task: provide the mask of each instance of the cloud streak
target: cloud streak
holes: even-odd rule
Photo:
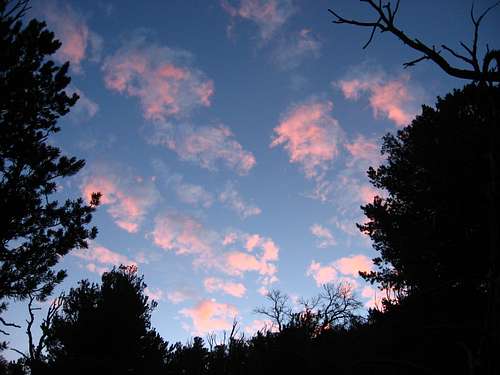
[[[219,201],[238,214],[240,218],[245,219],[248,217],[257,215],[261,214],[261,209],[251,203],[246,202],[241,196],[232,183],[227,183],[225,188],[219,195]]]
[[[240,143],[234,139],[232,131],[226,125],[204,126],[194,128],[188,125],[179,126],[175,126],[171,124],[159,124],[155,126],[155,133],[149,139],[150,143],[162,145],[177,154],[181,160],[188,161],[197,164],[201,167],[209,170],[216,171],[221,164],[241,175],[248,174],[251,169],[255,166],[256,162],[254,155],[250,152],[245,150]]]

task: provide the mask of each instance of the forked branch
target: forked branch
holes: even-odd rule
[[[332,22],[336,24],[347,24],[371,29],[370,35],[368,41],[363,45],[363,49],[367,48],[373,40],[376,30],[380,30],[380,32],[389,32],[416,51],[421,52],[423,55],[402,65],[406,68],[411,67],[420,62],[426,60],[430,60],[435,63],[448,74],[455,77],[480,82],[500,82],[500,70],[498,66],[500,62],[500,51],[496,50],[489,50],[484,57],[482,67],[479,62],[478,53],[479,28],[481,23],[485,17],[491,10],[500,5],[500,0],[489,7],[477,18],[474,14],[474,6],[471,7],[470,15],[474,28],[474,33],[471,48],[461,41],[460,44],[466,51],[467,55],[460,54],[451,48],[445,45],[441,45],[442,50],[437,50],[435,46],[430,47],[416,38],[410,37],[395,25],[395,18],[399,9],[400,1],[398,0],[393,8],[390,2],[384,3],[380,0],[377,3],[373,0],[359,0],[366,3],[375,11],[377,19],[375,22],[363,21],[352,19],[347,19],[331,9],[327,9],[335,18]],[[466,69],[452,65],[446,58],[441,55],[441,51],[446,51],[456,58],[471,66],[471,68]],[[497,64],[496,69],[491,69],[490,64],[494,59]]]

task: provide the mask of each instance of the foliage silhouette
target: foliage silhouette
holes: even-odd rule
[[[498,124],[500,119],[496,106],[500,101],[500,89],[496,87],[481,87],[470,85],[461,90],[457,90],[443,98],[439,98],[435,109],[424,105],[421,114],[408,126],[395,135],[387,134],[383,141],[382,152],[387,155],[387,163],[376,169],[370,168],[367,175],[374,186],[388,192],[388,198],[378,198],[362,208],[370,221],[358,227],[370,236],[381,257],[374,259],[379,270],[364,274],[366,279],[378,282],[390,288],[401,289],[409,293],[433,290],[437,288],[462,288],[484,293],[489,265],[489,219],[486,214],[489,200],[489,144],[493,140],[496,159],[500,154],[500,131]]]
[[[33,20],[24,26],[22,20],[28,8],[28,1],[18,1],[0,0],[0,210],[2,214],[0,218],[0,313],[6,309],[8,299],[24,299],[31,295],[40,300],[44,300],[65,277],[65,271],[54,272],[52,269],[63,255],[75,248],[87,248],[87,239],[93,239],[97,232],[96,228],[89,228],[92,214],[99,202],[99,194],[94,194],[89,206],[81,199],[69,199],[61,204],[50,196],[56,193],[59,179],[76,174],[84,165],[84,161],[73,157],[62,156],[60,149],[49,144],[50,136],[60,130],[56,123],[59,118],[65,115],[78,99],[78,95],[68,96],[64,90],[70,82],[67,72],[69,63],[57,67],[49,58],[61,45],[45,27],[45,23]],[[1,317],[0,323],[8,325]]]
[[[151,313],[156,306],[155,301],[150,301],[144,293],[146,285],[138,274],[135,266],[121,266],[102,275],[102,285],[97,285],[85,280],[81,281],[78,287],[70,290],[63,303],[61,312],[56,315],[47,331],[46,355],[49,374],[87,374],[91,373],[114,374],[163,374],[167,353],[167,345],[155,330],[151,328]]]
[[[490,311],[498,311],[498,296],[491,300],[492,291],[498,291],[498,249],[496,244],[492,253],[491,239],[498,234],[499,222],[491,213],[497,213],[500,207],[497,187],[500,165],[491,162],[500,159],[500,137],[498,104],[500,100],[500,87],[470,84],[439,99],[435,108],[424,106],[422,112],[410,125],[394,135],[385,135],[382,150],[388,157],[387,162],[375,170],[371,167],[367,173],[373,185],[388,192],[388,198],[376,197],[372,203],[362,207],[369,221],[358,228],[370,236],[380,256],[374,259],[377,270],[362,274],[365,279],[381,284],[385,288],[395,290],[401,295],[411,297],[404,308],[419,310],[418,305],[425,300],[433,301],[433,314],[438,315],[442,312],[453,313],[452,326],[462,320],[464,330],[474,328],[482,334],[474,345],[469,344],[466,350],[480,353],[475,371],[486,371],[484,364],[492,359],[493,341],[498,340],[498,316]],[[475,308],[459,308],[465,300]]]

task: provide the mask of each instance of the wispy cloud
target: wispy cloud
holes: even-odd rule
[[[203,106],[209,106],[211,98],[214,92],[213,82],[207,78],[203,72],[192,65],[193,57],[189,52],[158,45],[146,41],[144,36],[136,36],[122,46],[117,52],[106,58],[103,65],[104,79],[107,88],[132,97],[137,97],[140,101],[144,117],[149,120],[160,121],[165,121],[173,116],[180,117],[188,115],[193,109]]]
[[[256,334],[258,332],[265,332],[268,330],[275,331],[278,329],[277,328],[273,322],[269,319],[255,319],[249,324],[244,327],[244,331],[248,334],[252,336]]]
[[[337,279],[337,271],[333,265],[320,265],[322,264],[313,260],[309,266],[306,274],[313,277],[319,287],[324,284],[331,283]]]
[[[365,303],[365,307],[370,308],[378,309],[382,309],[383,305],[382,306],[382,301],[385,297],[383,291],[382,291],[370,286],[366,286],[362,289],[361,294],[361,296],[367,300]]]
[[[368,166],[376,167],[382,162],[383,158],[380,151],[381,146],[378,143],[378,139],[371,139],[362,135],[357,135],[352,141],[348,141],[344,145],[348,152],[349,156],[347,163],[347,167],[353,167],[360,163],[360,169],[361,167],[364,173]]]
[[[214,256],[213,251],[213,243],[217,234],[205,228],[202,223],[195,218],[188,215],[172,212],[158,215],[155,220],[154,230],[151,234],[154,244],[159,247],[166,250],[172,251],[178,254],[186,254],[197,255],[195,263],[199,264],[204,261],[207,262]]]
[[[370,105],[376,118],[383,116],[386,117],[400,127],[408,125],[415,116],[418,110],[420,102],[422,98],[421,90],[409,85],[410,77],[406,75],[395,78],[388,78],[383,72],[365,72],[360,73],[357,72],[350,74],[349,78],[334,82],[333,85],[340,88],[346,98],[350,100],[359,100],[362,94],[367,94]]]
[[[189,183],[184,181],[183,177],[179,175],[174,175],[171,179],[173,184],[173,188],[176,194],[180,201],[184,203],[189,204],[195,206],[201,206],[205,208],[209,207],[213,204],[214,200],[213,194],[209,192],[203,187],[199,185]]]
[[[130,259],[126,256],[95,243],[91,243],[88,249],[83,249],[70,253],[73,255],[87,261],[86,267],[89,271],[101,274],[107,271],[113,266],[126,265],[137,265],[137,262]]]
[[[328,228],[324,227],[319,224],[315,224],[311,226],[310,230],[313,235],[317,238],[317,246],[320,248],[324,248],[333,246],[337,245],[334,237]]]
[[[293,106],[282,118],[278,126],[274,128],[275,136],[271,143],[271,147],[282,145],[288,153],[290,158],[290,162],[300,164],[307,178],[315,178],[323,175],[339,152],[339,146],[343,136],[343,132],[339,125],[337,120],[330,115],[334,104],[328,101],[313,100],[309,102]]]
[[[228,182],[225,187],[225,188],[219,195],[219,201],[228,207],[239,215],[243,219],[252,216],[258,215],[261,213],[261,209],[253,204],[245,201],[232,183]]]
[[[348,281],[352,284],[356,285],[356,281],[352,277],[357,278],[360,271],[370,271],[373,267],[372,262],[368,257],[362,254],[356,254],[349,256],[340,258],[332,262],[323,265],[319,262],[313,260],[309,266],[306,273],[308,276],[312,276],[318,286],[336,281]]]
[[[91,194],[99,191],[102,195],[101,204],[108,207],[107,211],[114,220],[116,225],[131,233],[137,232],[147,213],[159,199],[159,194],[152,181],[134,177],[129,170],[121,176],[111,172],[113,167],[106,165],[100,165],[93,168],[84,179],[81,189],[82,193],[86,199],[90,200]]]
[[[82,73],[82,63],[85,59],[98,60],[102,49],[102,38],[90,29],[83,14],[78,11],[66,2],[61,2],[54,0],[49,0],[35,7],[35,14],[39,13],[47,23],[49,29],[55,33],[57,39],[61,40],[62,46],[56,53],[55,58],[60,62],[70,61],[72,70],[76,73]]]
[[[278,270],[276,263],[279,258],[279,248],[271,238],[257,234],[235,233],[235,238],[230,244],[234,248],[239,245],[245,248],[246,252],[236,250],[232,250],[224,254],[224,263],[223,271],[231,275],[242,276],[248,272],[257,272],[260,276],[260,283],[264,286],[270,285],[278,280],[276,275]]]
[[[77,122],[85,122],[91,119],[96,115],[99,110],[99,105],[88,97],[87,95],[77,88],[74,87],[69,90],[75,93],[79,96],[79,98],[76,104],[72,109],[70,113],[70,118]]]
[[[279,248],[271,238],[255,234],[250,234],[234,231],[224,235],[205,227],[198,219],[188,215],[172,212],[167,212],[156,217],[154,229],[148,236],[156,246],[182,256],[188,255],[192,257],[194,267],[203,267],[204,270],[232,276],[242,277],[251,272],[258,274],[258,282],[264,287],[277,281],[277,262],[279,258]],[[240,251],[244,247],[248,251]],[[210,285],[215,289],[215,283]],[[218,287],[222,287],[219,282]]]
[[[192,294],[188,292],[181,290],[173,290],[175,291],[168,292],[166,296],[169,301],[174,304],[178,304],[192,298]]]
[[[234,23],[236,19],[244,19],[252,22],[259,28],[259,36],[263,41],[267,41],[274,35],[277,30],[281,28],[295,11],[292,0],[240,0],[238,5],[232,5],[230,1],[226,0],[221,0],[221,7],[231,16],[231,22],[228,28],[228,33],[231,34],[234,27]]]
[[[192,324],[187,327],[193,334],[202,335],[212,331],[225,330],[230,328],[234,319],[238,314],[238,310],[236,306],[224,303],[219,303],[212,299],[204,299],[191,308],[187,308],[180,310],[180,314],[191,319]]]
[[[207,291],[211,293],[219,291],[232,296],[241,298],[246,292],[246,287],[242,283],[238,283],[224,280],[219,278],[209,277],[210,278],[205,278],[204,282],[204,286]]]
[[[272,56],[273,61],[279,68],[286,69],[292,69],[296,68],[307,59],[312,58],[314,59],[320,57],[321,43],[317,36],[309,29],[303,29],[299,31],[292,33],[281,38],[278,42],[276,48],[274,48]]]
[[[152,288],[146,287],[143,293],[151,299],[157,302],[162,301],[165,299],[165,293],[159,288]]]
[[[372,270],[373,266],[372,260],[365,255],[360,254],[350,256],[341,258],[335,261],[335,265],[339,272],[345,275],[349,275],[357,277],[360,271],[365,272]]]
[[[245,175],[255,166],[256,162],[254,155],[250,152],[245,150],[239,142],[235,140],[232,132],[228,127],[223,125],[209,126],[203,126],[194,128],[186,124],[179,126],[175,126],[171,124],[157,124],[155,127],[155,133],[149,137],[149,141],[154,144],[160,144],[173,151],[179,156],[181,160],[189,161],[197,164],[203,168],[216,171],[221,163],[228,168],[234,170],[241,175]]]

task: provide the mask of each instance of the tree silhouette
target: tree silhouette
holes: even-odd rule
[[[353,286],[346,282],[341,282],[337,283],[328,283],[323,285],[321,291],[315,296],[309,299],[303,298],[299,299],[300,310],[293,310],[289,296],[279,290],[272,290],[265,296],[269,302],[269,306],[259,307],[254,310],[255,313],[262,315],[270,320],[272,327],[267,327],[267,330],[274,328],[280,333],[286,328],[303,326],[310,330],[312,336],[322,331],[336,327],[347,327],[351,321],[356,319],[358,312],[362,305],[355,295]]]
[[[498,271],[499,267],[498,248],[491,254],[491,239],[499,229],[497,219],[487,214],[500,210],[500,202],[497,189],[500,166],[489,162],[500,157],[500,117],[497,107],[500,102],[500,87],[494,86],[470,85],[438,99],[435,109],[424,105],[421,113],[411,124],[394,135],[389,134],[384,137],[382,152],[387,154],[387,162],[375,170],[371,167],[367,173],[374,186],[387,191],[388,198],[376,197],[373,202],[363,207],[369,222],[357,226],[370,236],[380,256],[374,259],[377,270],[362,275],[366,280],[379,283],[384,287],[401,291],[414,301],[432,301],[433,314],[438,317],[438,311],[453,312],[454,319],[461,320],[464,328],[472,322],[484,321],[486,325],[476,324],[476,331],[482,333],[480,370],[486,372],[485,363],[492,359],[493,342],[498,339],[498,297],[491,300],[492,291],[498,290]],[[465,299],[468,305],[462,308]],[[492,182],[491,176],[497,176]]]
[[[284,326],[289,320],[292,314],[292,309],[290,305],[290,301],[288,296],[279,290],[272,290],[267,293],[265,297],[270,303],[270,307],[259,307],[254,310],[255,313],[262,315],[266,317],[271,320],[272,324],[275,325],[277,330],[281,332]]]
[[[347,24],[371,29],[370,37],[363,47],[363,49],[367,48],[372,41],[376,31],[391,33],[411,48],[423,54],[422,56],[404,64],[404,68],[413,66],[419,62],[426,60],[432,61],[448,74],[458,78],[481,82],[500,82],[500,71],[489,66],[495,60],[498,66],[500,63],[500,50],[490,50],[487,45],[487,51],[483,58],[481,63],[478,53],[478,42],[480,25],[486,15],[494,8],[500,4],[500,1],[487,8],[479,17],[475,17],[474,5],[472,5],[470,13],[471,20],[474,26],[474,34],[472,44],[469,46],[462,42],[459,43],[465,51],[467,55],[462,55],[446,45],[442,44],[440,49],[436,49],[436,46],[430,47],[417,38],[412,38],[395,25],[395,20],[400,4],[400,0],[396,0],[396,4],[393,8],[390,1],[386,2],[370,0],[361,0],[361,2],[366,2],[375,13],[377,20],[371,22],[344,18],[330,8],[329,11],[336,19],[332,22],[336,24]],[[442,51],[448,52],[455,58],[472,67],[469,69],[465,69],[452,65],[446,58],[442,56]]]
[[[443,287],[450,288],[464,288],[484,293],[489,269],[489,219],[487,215],[490,190],[488,169],[489,145],[491,141],[495,142],[496,159],[500,149],[499,119],[496,103],[500,102],[500,89],[496,87],[481,88],[473,84],[437,100],[436,108],[424,106],[421,114],[407,127],[399,131],[397,135],[387,134],[383,140],[382,152],[387,155],[387,162],[375,170],[371,167],[367,173],[374,187],[387,190],[388,197],[384,199],[378,197],[371,203],[363,207],[368,223],[357,226],[371,237],[381,256],[374,261],[379,270],[364,274],[366,279],[411,293]]]
[[[61,312],[56,315],[47,329],[46,354],[50,374],[87,374],[91,373],[114,374],[157,374],[164,373],[168,352],[166,343],[151,326],[151,313],[156,306],[155,301],[151,302],[144,294],[145,284],[142,277],[138,276],[136,266],[121,266],[103,274],[101,285],[93,284],[85,280],[81,281],[78,287],[70,290],[63,303]]]
[[[7,299],[25,299],[31,294],[42,301],[65,276],[65,271],[53,272],[52,267],[73,248],[86,248],[88,239],[96,237],[97,229],[88,227],[100,195],[94,194],[89,206],[81,199],[69,199],[61,204],[50,196],[57,192],[58,179],[76,174],[84,165],[84,161],[61,155],[60,149],[49,144],[50,136],[61,129],[55,123],[76,103],[78,96],[69,97],[64,90],[70,82],[67,72],[69,63],[57,67],[49,58],[61,45],[45,27],[45,23],[33,19],[24,27],[22,21],[28,8],[28,0],[14,2],[7,0],[0,0],[0,209],[0,313],[7,308]],[[8,325],[1,317],[0,323]]]

